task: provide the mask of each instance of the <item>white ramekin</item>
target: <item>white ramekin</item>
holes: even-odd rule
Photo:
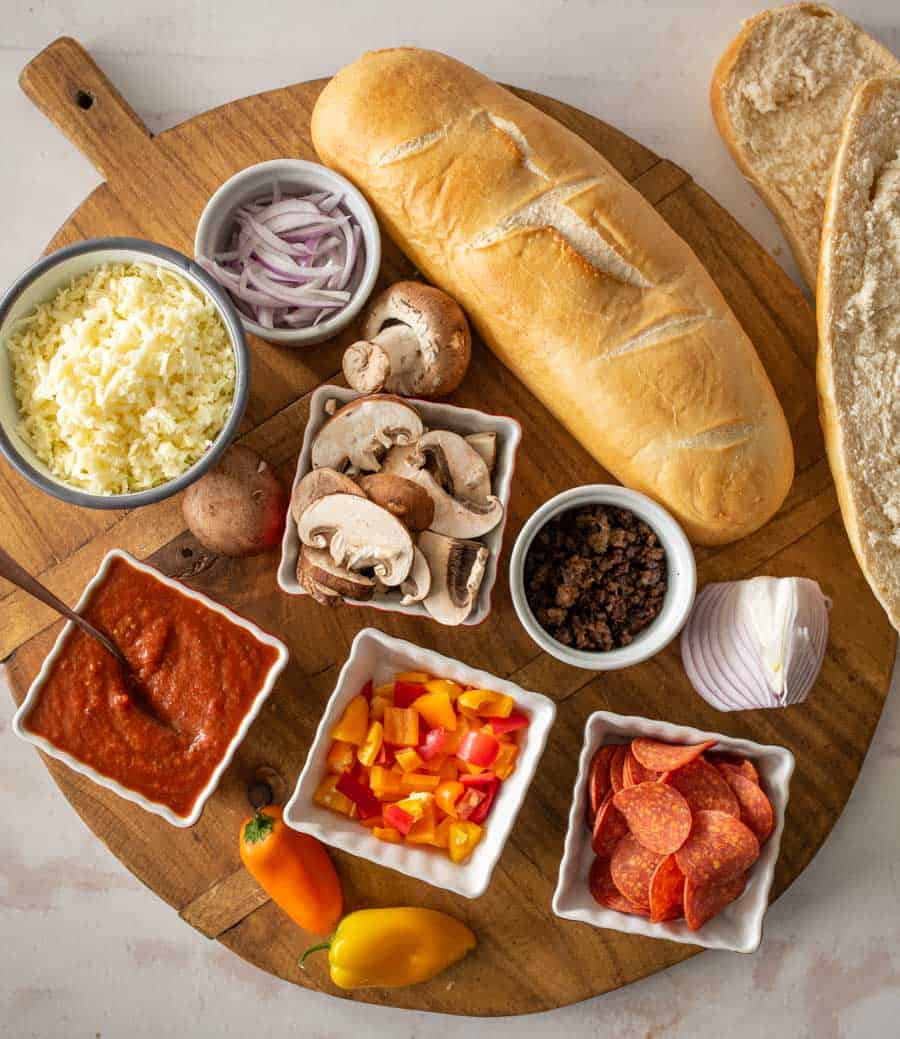
[[[597,711],[588,718],[569,815],[569,822],[552,907],[556,916],[600,927],[714,949],[751,953],[759,946],[782,836],[795,758],[789,750],[661,721]],[[776,826],[751,871],[743,894],[697,931],[689,930],[684,920],[655,923],[644,917],[617,912],[599,905],[591,895],[588,878],[594,855],[591,845],[591,834],[585,823],[587,803],[587,779],[593,755],[600,746],[611,743],[626,743],[639,736],[679,744],[695,744],[715,740],[712,750],[741,755],[754,763],[773,808]]]
[[[239,207],[262,196],[277,183],[282,192],[302,194],[320,190],[335,192],[343,196],[343,203],[357,221],[363,236],[365,259],[361,272],[356,273],[350,285],[352,296],[345,307],[317,325],[294,329],[266,329],[237,310],[245,330],[272,343],[293,347],[313,345],[331,338],[350,324],[358,315],[374,288],[381,261],[381,238],[377,221],[367,201],[355,186],[343,176],[323,165],[305,160],[284,158],[266,161],[246,168],[236,173],[221,185],[210,198],[201,214],[196,230],[194,248],[195,256],[212,259],[215,254],[226,249],[233,226],[233,215]]]
[[[96,587],[106,578],[112,560],[124,558],[131,566],[227,618],[231,622],[249,632],[258,642],[275,648],[278,654],[252,703],[206,785],[197,798],[189,815],[178,815],[167,805],[152,801],[140,793],[101,773],[27,728],[27,718],[60,652],[74,630],[72,622],[67,622],[47,656],[13,719],[13,730],[16,735],[101,786],[148,811],[160,816],[174,826],[181,828],[192,826],[199,818],[206,802],[215,790],[249,729],[273,689],[289,658],[287,647],[279,640],[230,609],[118,549],[112,549],[104,557],[97,572],[85,588],[75,608],[78,613],[85,608]]]
[[[595,484],[577,487],[563,492],[548,501],[535,512],[524,525],[515,543],[510,560],[510,588],[516,613],[528,633],[541,649],[562,662],[587,670],[615,670],[641,663],[662,650],[681,630],[690,612],[696,592],[696,567],[692,548],[682,528],[666,510],[646,496],[618,485]],[[554,517],[577,507],[594,504],[609,505],[629,510],[645,522],[655,531],[666,554],[668,586],[661,611],[654,621],[627,646],[609,651],[585,651],[566,646],[554,639],[537,621],[528,603],[524,585],[524,566],[532,541],[543,526]]]
[[[331,846],[468,898],[478,898],[487,890],[493,872],[529,788],[556,715],[556,706],[549,698],[435,652],[387,635],[371,627],[359,631],[323,714],[296,788],[284,811],[285,822],[293,829],[310,834]],[[524,733],[514,771],[503,783],[484,828],[484,836],[466,863],[456,864],[441,850],[422,846],[386,843],[373,836],[360,822],[319,806],[313,799],[318,786],[327,773],[327,756],[331,741],[331,731],[348,704],[370,678],[378,685],[396,672],[421,670],[463,684],[491,690],[512,696],[520,710],[531,718]]]

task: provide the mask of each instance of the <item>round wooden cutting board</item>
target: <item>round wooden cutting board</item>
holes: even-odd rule
[[[608,480],[607,475],[480,343],[457,403],[518,417],[524,430],[492,616],[480,627],[448,629],[426,620],[361,609],[328,609],[280,594],[275,583],[276,555],[233,561],[208,554],[185,532],[178,498],[127,514],[80,511],[43,495],[0,466],[0,528],[4,545],[67,601],[74,602],[109,547],[121,546],[247,615],[289,643],[292,661],[196,827],[177,830],[50,760],[46,764],[78,814],[128,868],[194,927],[264,969],[299,985],[372,1003],[460,1014],[499,1015],[548,1010],[625,985],[694,954],[696,948],[558,920],[551,907],[585,718],[597,708],[652,717],[789,747],[798,758],[775,885],[777,895],[804,869],[836,821],[853,787],[888,689],[896,638],[857,568],[842,525],[817,423],[814,377],[815,321],[807,300],[773,260],[684,172],[590,115],[539,95],[516,91],[591,142],[636,186],[698,253],[755,343],[782,401],[794,435],[798,474],[788,500],[768,526],[735,545],[697,551],[700,582],[766,574],[815,577],[834,601],[829,648],[821,677],[807,704],[785,710],[718,714],[694,694],[685,676],[676,644],[642,666],[601,676],[567,667],[538,652],[514,617],[505,577],[508,549],[527,516],[551,495],[576,484]],[[302,972],[296,962],[308,940],[241,868],[236,835],[253,787],[267,784],[282,803],[294,786],[320,714],[354,634],[370,624],[552,696],[559,704],[558,720],[487,895],[471,902],[344,854],[335,854],[349,908],[409,904],[440,908],[466,921],[479,936],[476,953],[430,983],[407,989],[339,993],[328,979],[324,956]],[[225,178],[251,163],[282,156],[315,157],[309,138],[309,115],[324,81],[303,83],[228,104],[152,138],[77,42],[62,38],[36,58],[22,75],[23,90],[93,163],[105,179],[61,228],[50,248],[93,235],[135,234],[191,253],[196,222],[207,197]],[[253,340],[253,381],[243,438],[291,481],[313,388],[335,377],[352,331],[337,341],[296,353]],[[51,614],[7,585],[0,585],[0,649],[20,699],[60,628]],[[386,240],[382,284],[413,273],[408,261]]]

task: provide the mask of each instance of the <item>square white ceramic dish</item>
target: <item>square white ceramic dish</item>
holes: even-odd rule
[[[313,835],[331,846],[468,898],[477,898],[486,892],[494,869],[523,802],[556,715],[556,707],[551,699],[435,652],[386,635],[371,627],[359,631],[322,717],[297,786],[284,811],[284,819],[293,829]],[[519,710],[528,715],[531,723],[520,738],[520,750],[513,774],[504,782],[485,825],[484,836],[466,864],[454,864],[444,852],[435,848],[390,844],[379,840],[357,821],[317,805],[312,798],[327,770],[326,759],[331,742],[331,731],[348,704],[370,678],[377,684],[388,681],[395,672],[419,669],[433,675],[507,694],[513,697]]]
[[[123,559],[136,569],[146,573],[189,598],[197,601],[249,632],[257,641],[276,649],[278,656],[269,671],[263,684],[206,786],[196,800],[190,814],[186,816],[178,815],[167,805],[153,801],[96,770],[27,728],[27,718],[54,663],[75,627],[70,621],[63,628],[13,719],[13,730],[16,735],[98,784],[148,811],[158,815],[174,826],[182,828],[192,826],[199,818],[206,802],[216,788],[239,746],[272,690],[276,681],[288,662],[289,654],[286,646],[253,623],[206,596],[165,575],[158,570],[141,562],[122,550],[113,549],[104,557],[96,574],[87,585],[74,609],[79,613],[86,607],[94,591],[106,577],[112,560]]]
[[[762,938],[762,926],[779,851],[794,764],[793,753],[781,747],[765,745],[659,721],[598,711],[587,719],[558,882],[551,905],[559,917],[601,927],[717,949],[748,953],[755,951]],[[590,833],[585,824],[588,773],[595,750],[606,743],[625,743],[636,737],[647,737],[673,743],[694,744],[715,739],[714,750],[738,754],[753,761],[775,811],[775,828],[753,867],[744,894],[696,932],[690,931],[683,920],[660,923],[606,909],[593,900],[588,884],[588,874],[594,858]]]
[[[509,512],[510,493],[516,455],[522,433],[520,424],[514,419],[438,402],[410,399],[410,403],[418,409],[427,428],[444,429],[464,435],[481,432],[494,432],[497,436],[497,457],[492,482],[493,492],[504,505],[504,519],[499,525],[479,540],[489,549],[489,557],[476,601],[464,625],[476,625],[484,621],[490,613],[491,593],[496,580],[499,557],[502,550],[503,536]],[[312,393],[309,416],[292,488],[310,471],[312,443],[330,416],[325,409],[328,400],[336,400],[339,407],[363,395],[347,388],[327,384],[319,387]],[[308,595],[297,581],[296,570],[300,547],[296,526],[289,516],[283,537],[281,557],[277,577],[279,587],[289,595]],[[376,595],[371,601],[346,600],[353,604],[415,616],[429,616],[421,602],[404,607],[396,597]]]

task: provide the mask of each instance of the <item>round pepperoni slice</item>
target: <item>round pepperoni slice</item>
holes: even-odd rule
[[[599,807],[611,787],[610,778],[610,762],[616,749],[616,745],[605,745],[596,751],[592,760],[588,776],[588,791],[587,818],[588,826],[592,827]]]
[[[592,833],[592,848],[595,854],[600,857],[609,858],[618,842],[628,831],[628,827],[624,817],[614,805],[612,791],[610,791],[602,803],[597,813]]]
[[[697,812],[694,817],[694,825],[688,838],[676,854],[676,860],[680,869],[695,885],[726,882],[743,873],[755,862],[759,855],[759,843],[753,832],[740,820],[724,812],[710,810]]]
[[[685,879],[676,862],[674,855],[669,855],[661,861],[652,875],[649,886],[650,918],[652,922],[662,922],[675,919],[681,916],[683,911],[683,898]]]
[[[678,850],[686,840],[691,830],[692,816],[687,802],[677,790],[667,784],[653,781],[626,788],[614,795],[613,804],[622,813],[632,833],[645,848],[660,855],[670,854]]]
[[[649,892],[650,882],[655,870],[664,857],[643,847],[633,834],[628,834],[618,842],[610,861],[610,873],[614,884],[621,894],[631,902],[649,911],[650,905]]]
[[[690,931],[697,931],[743,893],[747,878],[746,874],[740,874],[730,880],[720,884],[696,884],[687,877],[684,881],[684,917]]]
[[[740,806],[740,818],[755,835],[761,845],[766,842],[771,835],[775,825],[773,808],[769,799],[759,785],[742,774],[732,772],[725,777]]]
[[[660,741],[644,738],[637,738],[632,741],[631,749],[638,762],[648,769],[658,772],[669,772],[683,767],[701,755],[705,750],[714,745],[714,740],[695,745],[671,745]]]
[[[723,811],[738,818],[740,813],[737,797],[719,771],[700,757],[690,764],[664,776],[662,781],[680,792],[687,802],[692,813],[705,810],[714,810]]]
[[[650,915],[648,910],[629,901],[618,889],[613,882],[611,876],[609,859],[603,858],[596,858],[592,865],[589,876],[589,887],[593,898],[602,906],[620,912],[645,916]]]
[[[628,753],[628,749],[627,745],[617,745],[610,763],[610,779],[613,792],[617,792],[623,788],[623,773],[624,761]]]
[[[738,774],[758,784],[760,782],[758,773],[755,767],[748,759],[736,758],[732,760],[721,759],[717,758],[712,762],[719,772],[727,779],[728,774]]]
[[[657,780],[659,776],[657,772],[646,768],[638,762],[630,748],[629,749],[624,759],[623,768],[623,788],[627,788],[645,782],[649,782]]]

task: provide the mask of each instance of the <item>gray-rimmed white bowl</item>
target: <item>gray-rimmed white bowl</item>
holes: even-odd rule
[[[133,237],[107,237],[87,240],[63,248],[41,259],[21,275],[0,299],[0,452],[21,475],[45,492],[68,503],[96,509],[128,509],[161,501],[182,490],[202,476],[218,459],[236,435],[245,409],[249,392],[249,354],[245,336],[238,314],[226,292],[195,262],[172,248]],[[214,304],[224,323],[236,360],[235,389],[231,412],[213,444],[197,462],[175,479],[143,491],[113,495],[95,494],[73,486],[53,475],[17,431],[19,415],[6,343],[15,323],[75,278],[104,263],[150,263],[172,270],[185,277]]]
[[[352,183],[340,174],[320,164],[300,159],[275,159],[253,165],[238,172],[223,183],[209,199],[198,221],[194,246],[195,256],[209,258],[226,249],[234,224],[234,213],[241,206],[262,196],[277,183],[282,192],[307,193],[324,189],[342,194],[344,204],[361,227],[364,251],[363,264],[357,263],[349,283],[351,298],[343,309],[316,325],[291,329],[268,329],[237,311],[246,330],[271,343],[292,347],[310,346],[325,341],[346,328],[358,315],[374,289],[381,261],[381,238],[377,221],[366,199]]]

